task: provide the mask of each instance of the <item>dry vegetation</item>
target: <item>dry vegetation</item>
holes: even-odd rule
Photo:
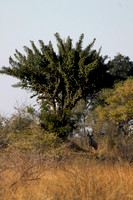
[[[127,162],[117,162],[114,164],[110,161],[102,161],[96,158],[98,153],[75,152],[65,151],[64,158],[54,158],[56,159],[47,158],[43,155],[36,155],[32,153],[23,154],[12,152],[10,155],[5,153],[1,154],[0,167],[0,200],[67,200],[129,200],[133,200],[133,166]]]
[[[69,139],[69,142],[64,142],[54,135],[42,130],[38,124],[29,120],[29,124],[23,127],[26,118],[23,114],[15,116],[8,121],[5,121],[5,126],[1,128],[0,168],[0,200],[133,200],[133,137],[120,137],[116,134],[117,132],[116,128],[109,124],[106,129],[104,136],[100,132],[101,128],[99,124],[95,128],[95,138],[98,143],[98,151],[91,150],[86,136],[82,138]]]

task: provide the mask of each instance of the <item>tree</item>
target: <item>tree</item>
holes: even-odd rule
[[[112,61],[111,59],[108,63],[109,68],[109,72],[113,75],[122,77],[123,78],[128,78],[129,76],[133,76],[133,63],[128,56],[123,56],[123,55],[119,53],[119,54],[116,55]]]
[[[26,89],[30,89],[41,101],[41,107],[43,111],[41,114],[42,120],[43,118],[45,128],[51,131],[57,132],[61,137],[65,137],[70,129],[73,127],[74,121],[71,120],[71,111],[75,106],[80,99],[84,99],[86,101],[87,98],[91,99],[94,93],[98,92],[101,88],[106,87],[111,85],[113,81],[112,77],[107,72],[107,67],[104,62],[106,60],[100,55],[100,51],[92,50],[93,44],[94,46],[95,39],[85,48],[83,50],[82,46],[84,35],[82,34],[79,39],[77,43],[75,49],[72,45],[72,40],[69,36],[66,41],[62,40],[58,33],[56,33],[55,37],[57,41],[58,52],[56,53],[51,42],[46,46],[42,40],[39,41],[40,46],[40,50],[36,47],[33,41],[31,41],[32,49],[25,47],[24,48],[26,55],[22,55],[17,49],[15,55],[15,61],[11,56],[9,59],[10,67],[3,67],[0,73],[12,76],[20,80],[21,81],[14,86],[19,87]]]
[[[102,90],[101,95],[100,93],[99,99],[103,102],[103,106],[100,102],[101,105],[97,106],[97,108],[95,109],[99,117],[100,118],[106,120],[111,121],[116,124],[118,124],[123,130],[123,132],[128,133],[127,127],[128,129],[128,123],[133,117],[133,79],[131,78],[125,81],[118,83],[115,85],[114,89]]]

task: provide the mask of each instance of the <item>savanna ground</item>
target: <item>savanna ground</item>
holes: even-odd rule
[[[101,145],[97,151],[87,149],[83,150],[80,146],[78,139],[77,138],[76,145],[72,142],[66,143],[57,148],[49,151],[49,155],[43,151],[43,154],[35,153],[28,151],[21,153],[12,149],[0,153],[0,200],[133,200],[133,167],[130,153],[126,147],[123,153],[118,155],[116,151],[107,151],[107,147],[104,142],[99,145]]]
[[[0,200],[133,200],[133,136],[127,137],[122,137],[119,133],[117,136],[117,128],[109,123],[104,130],[104,136],[100,132],[101,128],[99,123],[94,129],[95,135],[94,139],[98,142],[98,150],[90,149],[89,144],[88,137],[84,135],[82,139],[80,137],[68,138],[67,141],[63,141],[56,136],[45,131],[36,123],[25,116],[26,115],[15,115],[9,120],[5,120],[5,126],[1,126],[0,171]]]

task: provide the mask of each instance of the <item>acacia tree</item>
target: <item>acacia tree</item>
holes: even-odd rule
[[[21,54],[17,49],[16,51],[14,60],[11,56],[9,59],[10,67],[3,67],[0,73],[12,76],[20,80],[21,81],[14,86],[30,90],[41,99],[42,105],[43,110],[44,110],[43,114],[44,125],[51,131],[58,132],[60,136],[64,136],[72,126],[72,121],[70,116],[72,110],[80,99],[91,99],[92,96],[103,87],[111,86],[112,82],[112,78],[107,72],[107,66],[104,64],[105,58],[100,56],[100,51],[92,50],[93,44],[94,46],[95,39],[88,45],[83,50],[82,46],[84,35],[82,34],[79,39],[74,48],[72,44],[72,40],[69,36],[66,41],[62,40],[58,33],[56,33],[55,37],[57,41],[58,52],[56,53],[51,42],[46,46],[42,40],[39,41],[40,48],[39,50],[31,40],[31,44],[32,48],[24,47],[26,55]],[[63,132],[64,129],[66,132]]]

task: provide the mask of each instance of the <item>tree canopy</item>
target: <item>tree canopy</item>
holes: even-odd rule
[[[133,63],[128,56],[123,56],[123,55],[119,53],[113,58],[115,59],[113,59],[108,62],[108,66],[110,74],[117,76],[119,76],[123,78],[128,78],[129,76],[133,76]]]
[[[101,89],[101,88],[111,86],[114,80],[114,78],[107,71],[108,69],[106,64],[104,63],[105,59],[100,54],[100,50],[98,51],[92,49],[95,42],[95,39],[83,49],[83,40],[84,36],[82,33],[75,47],[73,47],[72,40],[69,36],[65,41],[61,39],[60,35],[56,32],[55,36],[57,43],[58,52],[55,52],[53,46],[51,42],[46,46],[43,41],[39,39],[40,49],[36,47],[33,41],[31,41],[31,48],[25,46],[24,49],[26,55],[21,54],[17,49],[14,55],[15,59],[11,57],[9,59],[10,67],[3,67],[0,73],[12,76],[20,80],[21,81],[14,86],[19,87],[26,89],[30,89],[36,95],[41,99],[45,115],[45,119],[47,118],[48,123],[44,120],[48,128],[52,127],[51,130],[56,126],[65,128],[70,122],[70,115],[71,111],[75,106],[80,99],[91,99],[93,95]],[[54,132],[58,131],[55,127]],[[59,120],[55,120],[56,117]],[[50,122],[51,120],[51,124],[49,127]]]
[[[102,90],[102,91],[100,94],[99,99],[104,102],[103,105],[97,106],[96,111],[99,117],[100,118],[102,119],[111,121],[118,124],[127,124],[129,120],[131,120],[133,116],[133,79],[131,78],[119,83],[117,83],[113,89]]]

